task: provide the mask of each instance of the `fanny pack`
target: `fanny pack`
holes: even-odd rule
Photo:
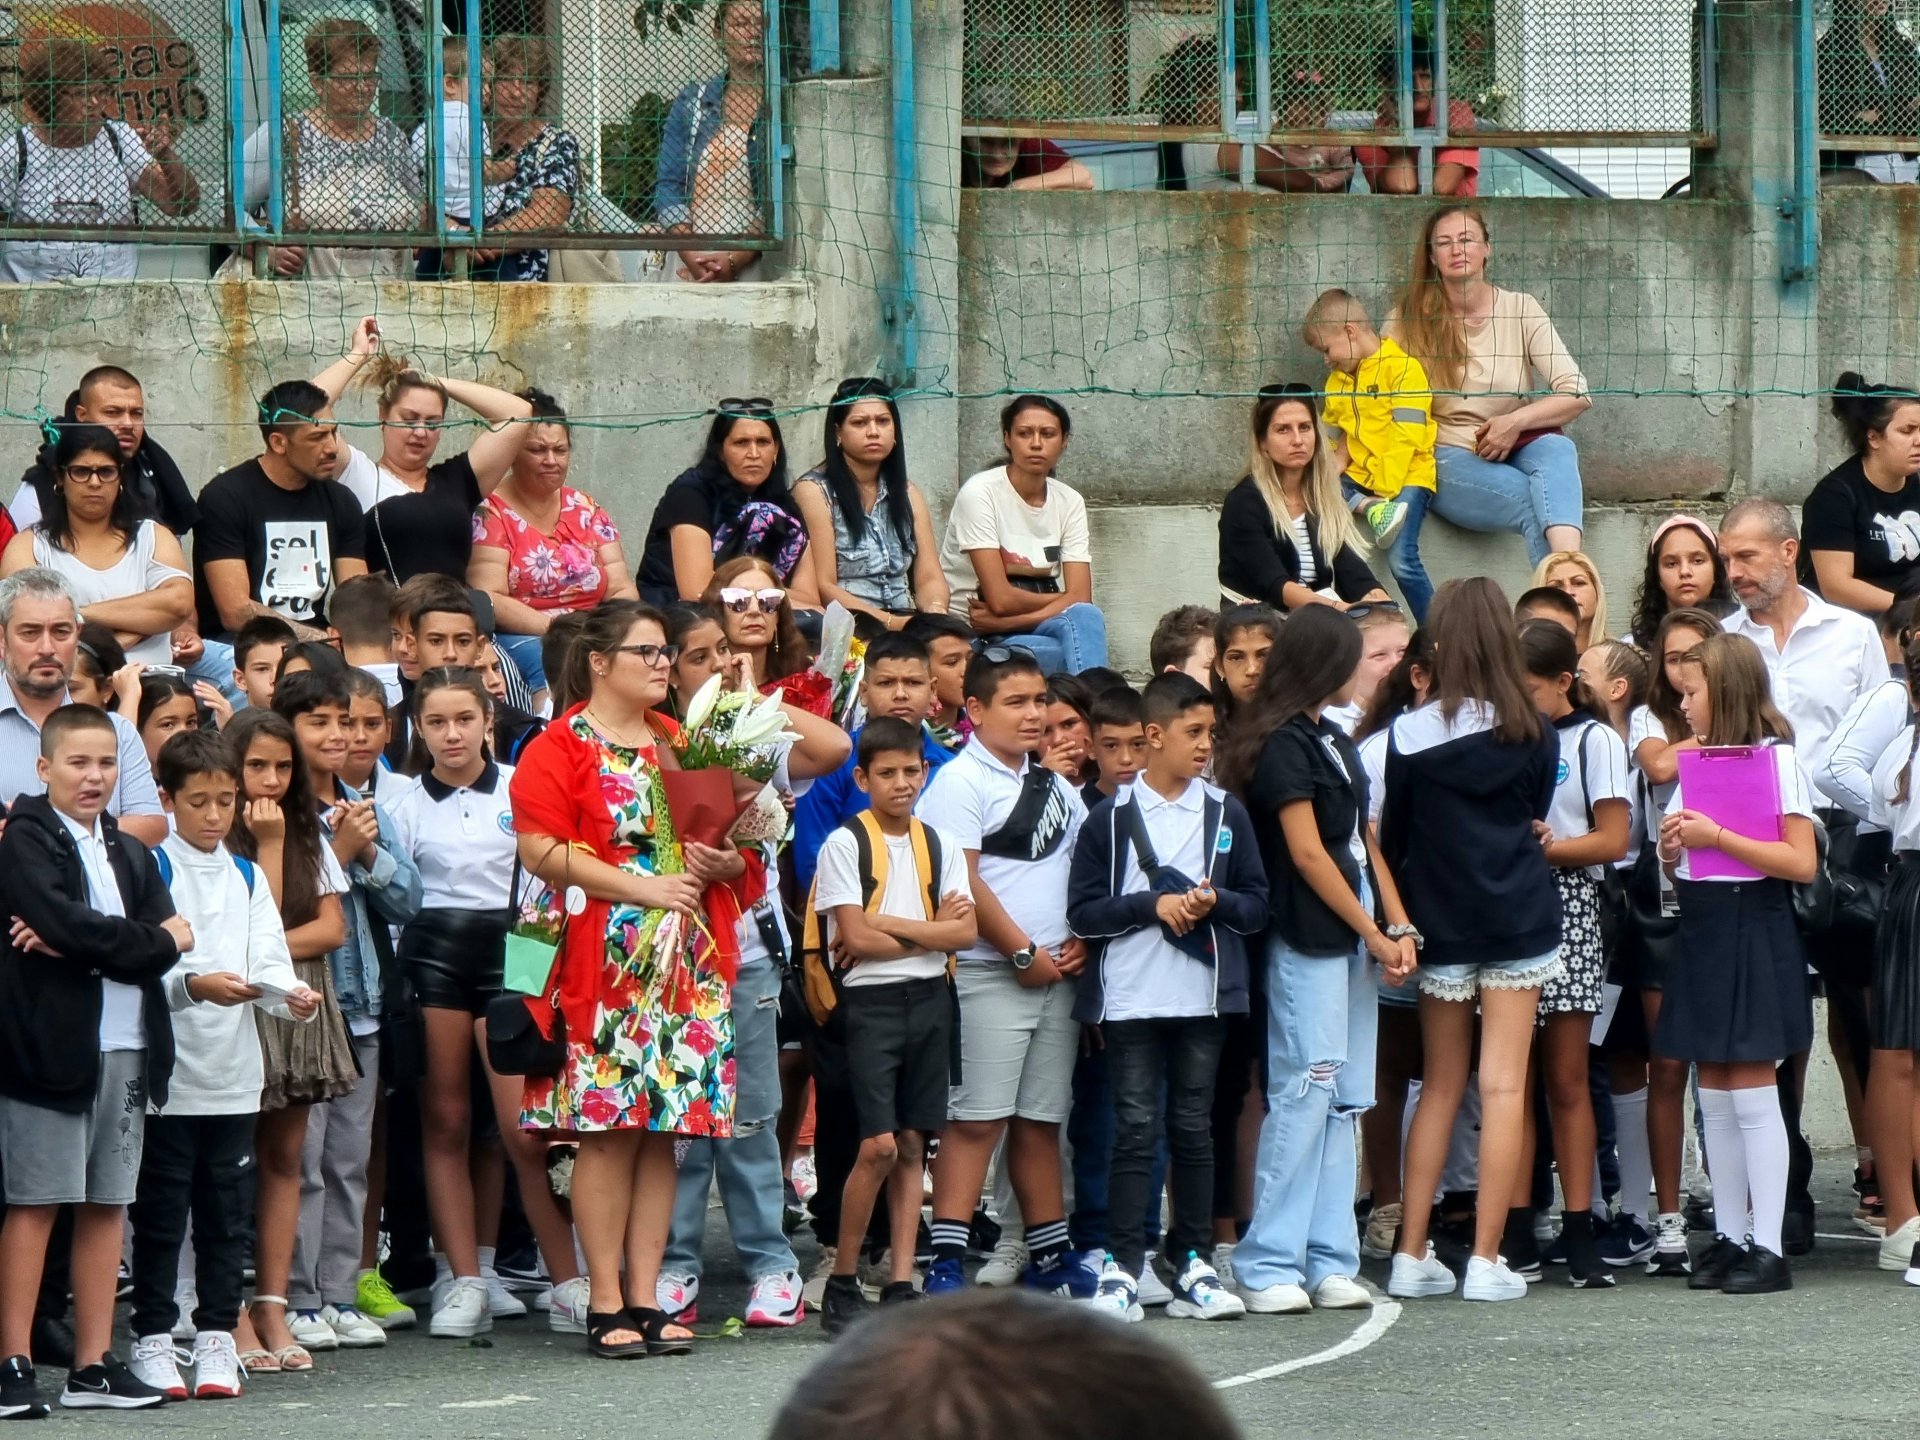
[[[1118,807],[1122,824],[1138,865],[1155,895],[1183,895],[1200,885],[1176,867],[1161,864],[1153,848],[1139,804],[1131,799],[1125,806]],[[1164,921],[1159,921],[1159,928],[1163,939],[1181,952],[1208,965],[1214,964],[1216,959],[1211,923],[1204,921],[1184,935],[1177,935]],[[1207,852],[1210,866],[1215,849],[1210,845]],[[1210,883],[1210,874],[1202,877]]]
[[[1065,801],[1059,794],[1054,773],[1031,759],[1016,803],[998,829],[981,837],[980,854],[1029,862],[1048,858],[1059,848],[1067,833],[1068,808]]]

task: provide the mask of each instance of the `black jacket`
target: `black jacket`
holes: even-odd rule
[[[1295,717],[1268,736],[1245,793],[1261,848],[1269,885],[1270,927],[1295,953],[1317,957],[1352,956],[1358,942],[1354,929],[1322,900],[1295,863],[1278,818],[1282,806],[1302,799],[1309,803],[1321,844],[1347,884],[1358,894],[1364,874],[1378,919],[1380,886],[1370,859],[1363,867],[1352,853],[1350,841],[1367,822],[1370,804],[1367,776],[1356,746],[1335,724],[1303,715]]]
[[[1073,1018],[1090,1023],[1104,1019],[1106,1009],[1103,964],[1108,940],[1160,924],[1154,907],[1158,897],[1149,889],[1126,890],[1128,843],[1115,818],[1121,802],[1131,803],[1130,787],[1096,805],[1079,832],[1070,870],[1067,916],[1072,932],[1087,943],[1087,958],[1074,1003]],[[1214,1015],[1247,1014],[1249,1007],[1249,962],[1246,937],[1260,934],[1267,922],[1267,883],[1251,821],[1238,799],[1208,785],[1203,806],[1203,832],[1215,838],[1209,847],[1210,875],[1218,899],[1206,926],[1213,942],[1215,976]]]
[[[184,541],[199,519],[198,505],[181,471],[169,453],[149,435],[145,435],[124,475],[134,498],[139,518],[153,518]],[[43,516],[53,487],[52,444],[42,446],[34,464],[23,473],[22,485],[32,485],[38,493]],[[68,419],[70,415],[74,396],[69,401]]]
[[[1389,738],[1379,845],[1410,918],[1424,936],[1423,962],[1437,964],[1509,961],[1537,957],[1555,950],[1562,938],[1562,913],[1558,889],[1531,823],[1545,819],[1554,797],[1559,759],[1558,733],[1544,724],[1538,741],[1506,743],[1489,731],[1468,734],[1407,754],[1396,744],[1402,718]]]
[[[1285,582],[1302,583],[1299,557],[1291,534],[1278,528],[1251,475],[1235,486],[1225,498],[1219,518],[1218,580],[1222,589],[1283,610],[1282,591]],[[1317,577],[1315,590],[1331,584],[1341,600],[1351,603],[1382,586],[1354,547],[1344,545],[1329,567],[1315,532],[1309,542]]]
[[[143,993],[149,1099],[163,1105],[175,1057],[169,1005],[162,982],[180,958],[174,939],[158,926],[176,910],[149,850],[120,834],[111,817],[101,817],[102,831],[127,918],[100,914],[89,905],[85,867],[74,837],[43,795],[17,800],[0,837],[0,914],[23,919],[58,956],[9,947],[0,957],[0,1094],[47,1109],[81,1114],[92,1106],[99,1067],[98,1031],[103,1003],[102,979],[138,986]]]

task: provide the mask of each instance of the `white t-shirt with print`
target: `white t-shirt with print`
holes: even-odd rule
[[[964,619],[968,617],[968,603],[980,584],[967,552],[997,549],[1011,578],[1050,578],[1060,583],[1066,563],[1091,563],[1090,535],[1085,502],[1075,490],[1055,479],[1048,480],[1045,501],[1038,507],[1029,505],[1016,491],[1003,465],[970,476],[954,497],[940,551],[941,564],[952,590],[951,612]]]
[[[844,825],[830,834],[818,854],[816,905],[827,918],[827,940],[835,933],[830,911],[838,905],[864,906],[856,837]],[[929,919],[927,897],[920,883],[910,835],[886,836],[887,878],[878,907],[881,914],[908,920]],[[843,972],[843,985],[854,987],[932,978],[946,973],[946,954],[929,950],[897,960],[863,961]],[[938,896],[956,892],[972,898],[963,848],[942,834]]]
[[[31,126],[21,128],[0,157],[0,205],[14,224],[59,227],[133,225],[135,218],[133,187],[154,161],[136,132],[123,122],[109,120],[85,147],[56,147],[46,144]],[[134,245],[67,241],[12,240],[0,245],[0,279],[17,282],[80,278],[131,279],[137,271],[137,251]]]

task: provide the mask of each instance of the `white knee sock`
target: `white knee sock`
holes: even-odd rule
[[[1711,1174],[1717,1231],[1738,1243],[1748,1234],[1748,1186],[1744,1138],[1734,1107],[1734,1092],[1699,1087],[1699,1109],[1704,1122],[1707,1165]]]
[[[1754,1243],[1780,1256],[1783,1252],[1781,1234],[1789,1166],[1788,1140],[1775,1086],[1758,1087],[1730,1092],[1744,1148],[1747,1183],[1751,1192]]]
[[[1634,1216],[1649,1230],[1649,1194],[1652,1183],[1650,1148],[1646,1124],[1647,1114],[1648,1090],[1643,1088],[1630,1093],[1614,1095],[1613,1102],[1620,1181],[1620,1207],[1622,1213]]]

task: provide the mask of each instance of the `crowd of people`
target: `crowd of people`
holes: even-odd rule
[[[67,1367],[61,1405],[128,1408],[222,1396],[411,1326],[462,1339],[534,1312],[602,1358],[692,1350],[712,1189],[749,1280],[748,1327],[848,1326],[976,1285],[1020,1286],[1131,1322],[1153,1306],[1195,1321],[1370,1306],[1361,1259],[1387,1260],[1387,1294],[1513,1301],[1552,1268],[1597,1291],[1630,1266],[1734,1295],[1784,1291],[1813,1231],[1800,1113],[1816,971],[1859,1133],[1857,1222],[1881,1235],[1879,1264],[1915,1283],[1915,1050],[1920,1048],[1914,617],[1920,393],[1841,375],[1834,406],[1853,453],[1792,512],[1769,498],[1658,525],[1624,633],[1584,552],[1572,422],[1589,399],[1540,305],[1489,283],[1485,222],[1454,208],[1424,226],[1409,289],[1380,328],[1346,291],[1322,294],[1302,322],[1329,375],[1262,390],[1248,414],[1248,468],[1222,505],[1218,604],[1162,616],[1140,687],[1111,667],[1084,499],[1058,477],[1074,423],[1058,399],[1024,394],[1002,410],[1003,460],[963,481],[942,519],[910,478],[901,410],[883,381],[849,378],[823,405],[817,463],[795,479],[771,399],[718,400],[698,459],[666,488],[638,545],[574,478],[568,416],[553,396],[438,378],[389,353],[369,318],[338,362],[259,397],[260,452],[193,489],[149,433],[139,379],[110,365],[86,373],[15,496],[0,566],[0,914],[0,1418],[48,1413],[36,1365]],[[1426,510],[1524,538],[1537,573],[1514,603],[1485,577],[1429,582],[1417,542]],[[766,767],[723,776],[731,802],[687,798],[724,695],[767,702]],[[379,453],[343,442],[332,408],[357,383],[375,393]],[[1681,1191],[1690,1075],[1710,1190]],[[477,418],[465,453],[436,458],[453,404]],[[121,1287],[131,1299],[131,1351],[112,1345]]]

